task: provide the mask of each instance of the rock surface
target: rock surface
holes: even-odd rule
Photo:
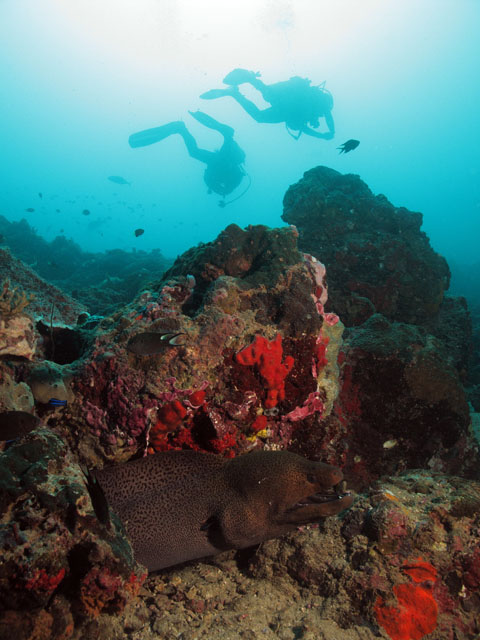
[[[320,166],[305,173],[303,179],[289,188],[284,198],[283,220],[299,229],[299,249],[321,258],[328,270],[330,301],[346,326],[360,324],[375,312],[385,315],[388,319],[419,325],[437,313],[449,283],[450,274],[446,260],[434,252],[425,233],[421,231],[422,214],[395,207],[382,195],[375,196],[359,176],[351,174],[344,175],[328,167]]]

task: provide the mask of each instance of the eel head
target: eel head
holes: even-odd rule
[[[244,495],[258,518],[262,512],[269,531],[285,532],[293,529],[297,526],[317,521],[324,517],[335,515],[352,505],[353,497],[345,488],[342,471],[337,467],[325,463],[312,461],[287,451],[259,451],[241,456],[229,462],[233,473],[235,466],[242,470],[241,482],[238,472],[237,488],[243,484]]]
[[[295,482],[287,494],[284,502],[277,505],[277,523],[301,525],[316,521],[324,517],[335,515],[350,507],[353,502],[353,495],[346,490],[346,483],[343,479],[343,473],[339,468],[325,463],[307,461],[310,468],[305,468],[299,473],[295,473]]]

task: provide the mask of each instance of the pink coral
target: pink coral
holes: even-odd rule
[[[326,313],[324,309],[326,303],[328,299],[328,291],[326,281],[326,269],[324,265],[313,256],[307,253],[303,254],[306,261],[309,272],[313,280],[315,287],[314,293],[311,294],[316,306],[318,312],[327,324],[332,326],[338,323],[339,317],[333,313]]]
[[[325,406],[321,394],[318,392],[311,392],[301,407],[297,407],[286,415],[283,419],[293,422],[301,420],[310,415],[316,412],[323,413]]]

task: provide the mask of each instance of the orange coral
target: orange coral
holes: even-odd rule
[[[419,640],[434,630],[437,626],[438,606],[429,587],[406,583],[394,585],[393,590],[398,606],[386,606],[383,598],[378,597],[374,607],[378,623],[383,627],[392,640]],[[404,562],[402,569],[413,581],[419,583],[429,581],[435,582],[438,574],[433,566],[419,557],[411,562]]]
[[[267,389],[267,397],[264,404],[266,408],[272,408],[276,406],[278,402],[284,400],[285,396],[285,378],[291,370],[295,361],[292,356],[286,356],[283,362],[282,336],[279,334],[270,342],[262,336],[257,334],[252,344],[244,348],[236,354],[236,361],[243,365],[257,365],[257,369],[266,383]]]
[[[434,630],[437,624],[438,606],[431,592],[423,587],[410,584],[401,584],[393,586],[393,591],[398,603],[398,607],[390,606],[385,606],[383,598],[379,597],[374,606],[378,622],[385,630],[392,640],[419,640]]]
[[[402,571],[410,576],[414,582],[420,583],[427,581],[436,581],[438,574],[436,569],[429,563],[419,557],[411,562],[409,563],[405,562],[402,567]]]

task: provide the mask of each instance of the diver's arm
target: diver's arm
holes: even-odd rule
[[[310,127],[306,125],[302,128],[302,132],[310,136],[314,137],[329,140],[334,138],[335,130],[334,121],[330,111],[324,116],[328,128],[328,132],[321,133]]]
[[[304,133],[312,137],[324,139],[329,140],[333,138],[335,133],[330,131],[325,133],[321,133],[313,129],[306,125],[300,130]]]
[[[330,111],[328,111],[325,115],[325,120],[329,131],[330,137],[327,139],[331,139],[334,137],[335,131],[335,127],[333,117]]]

